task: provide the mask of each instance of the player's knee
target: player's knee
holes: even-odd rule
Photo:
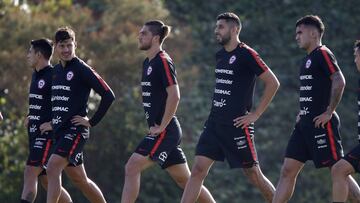
[[[297,171],[292,168],[292,167],[285,165],[284,165],[281,170],[281,178],[284,179],[295,179],[297,175]]]
[[[24,182],[26,183],[31,182],[35,182],[37,178],[37,174],[29,168],[26,167],[24,171]]]
[[[259,175],[261,175],[261,173],[257,167],[255,165],[254,167],[248,168],[244,168],[243,170],[246,177],[252,182],[254,182],[259,179]]]
[[[175,178],[174,179],[174,180],[179,187],[183,189],[185,188],[186,184],[188,179],[184,177],[177,177]]]
[[[199,178],[201,179],[205,179],[205,177],[206,177],[208,173],[208,169],[201,166],[202,165],[196,164],[195,164],[192,169],[191,173],[191,177]]]
[[[140,171],[138,164],[134,161],[130,159],[126,164],[125,167],[125,175],[128,176],[133,176],[141,172]]]
[[[60,176],[61,171],[54,165],[48,165],[46,171],[47,177],[50,178],[58,178],[56,177]]]
[[[331,171],[331,175],[333,180],[335,180],[339,178],[344,178],[349,174],[346,174],[346,172],[343,168],[343,164],[342,166],[341,162],[337,162],[336,164],[332,166]]]
[[[31,190],[27,192],[26,193],[24,199],[30,202],[33,202],[35,198],[36,194],[36,192]]]
[[[91,181],[89,178],[85,177],[74,177],[76,178],[72,178],[71,180],[74,185],[78,188],[83,188],[90,184],[90,180]]]
[[[43,175],[39,177],[39,181],[42,186],[45,190],[47,190],[48,182],[47,178],[45,178],[47,177]]]

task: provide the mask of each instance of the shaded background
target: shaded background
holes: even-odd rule
[[[111,86],[117,97],[109,112],[100,124],[92,129],[91,137],[85,148],[85,163],[88,174],[100,187],[109,203],[120,202],[121,193],[124,179],[124,164],[146,132],[146,124],[141,101],[140,79],[142,62],[145,56],[137,48],[137,33],[144,22],[150,19],[160,19],[172,26],[173,30],[164,47],[171,55],[176,64],[182,99],[177,113],[182,126],[184,134],[182,144],[191,166],[195,146],[210,108],[214,81],[215,53],[220,48],[217,44],[213,33],[216,16],[224,11],[232,11],[239,15],[243,24],[240,39],[257,50],[279,79],[281,84],[279,91],[268,109],[258,121],[255,136],[261,167],[265,175],[276,185],[286,145],[292,130],[298,109],[298,72],[299,62],[306,53],[298,48],[295,41],[295,21],[306,14],[316,14],[322,17],[326,27],[323,41],[335,54],[347,80],[347,84],[343,98],[338,108],[342,123],[343,144],[346,152],[357,144],[357,106],[356,102],[358,73],[353,62],[353,43],[356,38],[360,38],[360,9],[358,0],[339,1],[335,0],[267,0],[211,0],[69,0],[0,0],[0,111],[5,115],[5,120],[0,126],[0,202],[18,202],[22,189],[24,164],[27,156],[27,135],[22,121],[27,112],[28,88],[32,71],[26,63],[26,54],[30,40],[42,37],[53,38],[54,33],[59,26],[70,25],[76,31],[78,44],[77,55],[94,67]],[[212,169],[205,183],[218,202],[240,202],[257,203],[264,202],[259,192],[249,184],[240,170],[229,170],[227,164],[217,162]],[[331,192],[330,174],[328,169],[314,170],[313,164],[309,161],[299,177],[295,193],[291,201],[295,203],[312,202],[330,202]],[[138,202],[155,203],[179,202],[182,192],[163,170],[156,166],[143,173],[141,189]],[[64,175],[64,185],[69,191],[75,203],[88,202]],[[40,188],[36,202],[45,202],[45,192]],[[89,107],[91,113],[99,99],[93,95]],[[257,103],[262,89],[262,84],[258,84],[255,99]],[[58,59],[54,57],[53,63],[57,63]]]

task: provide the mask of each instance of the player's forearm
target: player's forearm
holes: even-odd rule
[[[332,79],[331,92],[330,100],[328,109],[329,113],[333,113],[334,112],[342,97],[343,92],[345,87],[345,79],[342,74],[342,73],[338,71],[332,75]]]
[[[260,117],[262,114],[266,109],[272,100],[278,89],[280,85],[279,81],[275,78],[277,77],[273,77],[271,80],[265,81],[265,87],[263,95],[261,98],[260,102],[256,109],[254,113]]]
[[[175,92],[170,95],[168,93],[168,98],[167,96],[165,111],[160,125],[160,129],[165,129],[168,124],[175,114],[177,109],[178,103],[179,105],[180,95]]]

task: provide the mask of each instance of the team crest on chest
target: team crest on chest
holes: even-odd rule
[[[42,79],[41,78],[38,82],[38,88],[41,89],[44,87],[45,83],[46,82]]]
[[[73,78],[74,74],[72,71],[69,71],[66,76],[66,79],[69,81]]]
[[[150,65],[147,70],[147,75],[150,75],[152,71],[152,67]]]
[[[311,60],[309,58],[306,62],[306,63],[305,67],[308,68],[311,66]]]
[[[234,55],[232,56],[231,56],[229,60],[229,64],[233,64],[235,62],[236,58],[236,56]]]

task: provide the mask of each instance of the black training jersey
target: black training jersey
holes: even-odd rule
[[[149,127],[154,126],[154,124],[160,125],[162,120],[165,109],[167,97],[167,93],[166,88],[175,84],[177,84],[176,74],[175,67],[172,60],[169,56],[165,51],[160,51],[151,61],[147,57],[143,63],[143,70],[141,83],[142,91],[143,105],[146,117]]]
[[[35,135],[40,133],[39,127],[42,123],[51,121],[52,117],[51,110],[51,93],[52,77],[53,69],[51,66],[47,66],[39,71],[34,71],[32,75],[29,94],[29,112],[28,117],[29,121],[28,126],[28,131],[29,135]]]
[[[326,111],[329,104],[331,93],[331,83],[332,85],[331,76],[332,74],[340,70],[334,55],[326,46],[319,46],[304,58],[302,64],[300,68],[300,96],[299,100],[300,106],[300,110],[299,114],[302,121],[307,122],[313,122],[313,118],[321,114]]]
[[[71,118],[76,115],[85,116],[87,115],[87,104],[90,92],[91,88],[92,89],[101,96],[101,101],[97,110],[93,116],[89,121],[90,125],[93,126],[97,124],[105,114],[115,97],[112,91],[105,81],[100,77],[96,71],[79,58],[75,57],[70,61],[68,61],[64,67],[59,63],[54,68],[54,73],[52,89],[52,112],[53,116],[52,121],[53,128],[55,132],[61,128],[68,128],[71,124]]]
[[[229,53],[224,48],[217,52],[216,57],[216,61],[217,63],[215,71],[216,81],[211,112],[209,117],[223,123],[232,125],[235,118],[244,115],[251,110],[253,99],[255,83],[257,77],[269,69],[268,67],[260,57],[258,53],[244,43],[240,43],[238,47]]]

